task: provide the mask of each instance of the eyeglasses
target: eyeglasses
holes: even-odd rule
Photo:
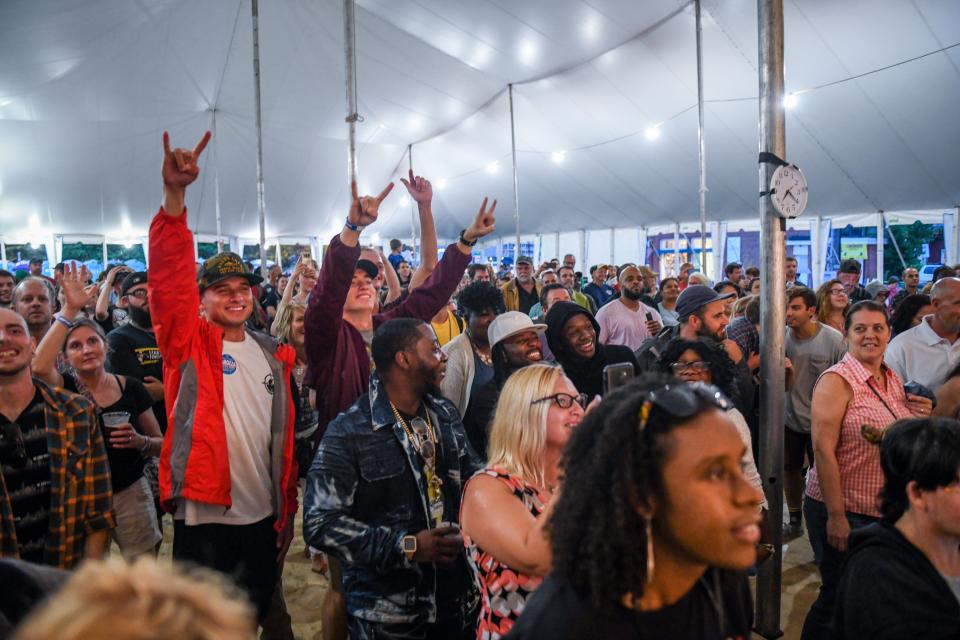
[[[714,385],[699,382],[675,385],[670,384],[644,393],[645,399],[639,411],[639,428],[642,432],[646,427],[653,409],[657,408],[676,418],[688,418],[695,415],[703,409],[704,405],[727,411],[733,406],[729,399]]]
[[[588,401],[587,395],[582,393],[575,396],[573,395],[561,392],[531,401],[531,405],[537,404],[542,402],[553,401],[562,409],[570,409],[575,401],[581,408],[585,409]]]
[[[3,426],[3,440],[13,443],[13,455],[11,465],[15,468],[22,468],[26,463],[28,458],[21,428],[17,423],[8,423]]]
[[[129,297],[138,298],[136,299],[143,300],[148,297],[148,289],[140,289],[142,290],[131,291],[126,294]]]
[[[677,374],[692,370],[699,373],[705,372],[709,370],[709,365],[706,361],[698,360],[700,361],[684,362],[675,362],[670,365],[672,371]]]
[[[847,295],[846,289],[842,288],[833,288],[828,292],[832,295]]]

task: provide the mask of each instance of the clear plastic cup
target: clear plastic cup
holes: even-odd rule
[[[123,411],[118,411],[114,412],[106,412],[101,415],[102,422],[106,432],[106,438],[105,438],[107,446],[113,446],[110,442],[110,432],[115,429],[123,425],[130,423],[130,413]]]

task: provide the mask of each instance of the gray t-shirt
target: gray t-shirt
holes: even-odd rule
[[[793,336],[792,330],[786,328],[785,351],[793,366],[793,386],[786,396],[786,408],[785,415],[787,427],[794,431],[809,434],[811,430],[811,402],[813,389],[820,375],[843,358],[846,348],[842,333],[826,325],[818,324],[818,333],[808,340],[799,340]]]
[[[960,603],[960,577],[955,577],[949,576],[945,574],[941,574],[941,575],[951,589],[954,595],[957,599]]]

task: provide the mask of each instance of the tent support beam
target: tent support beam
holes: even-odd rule
[[[695,0],[694,6],[695,10],[696,39],[697,77],[698,103],[698,131],[699,153],[699,197],[700,239],[701,248],[700,257],[700,270],[706,274],[705,251],[706,227],[706,194],[707,190],[706,183],[705,141],[704,132],[704,101],[703,78],[702,31],[701,6],[701,0]]]
[[[414,260],[416,259],[417,253],[417,204],[411,198],[411,236],[413,247]],[[408,169],[412,174],[412,144],[408,144]]]
[[[761,357],[760,392],[760,471],[769,507],[769,521],[775,553],[758,568],[756,631],[765,638],[776,638],[782,635],[780,620],[782,569],[783,490],[782,485],[784,429],[784,385],[785,265],[785,221],[776,213],[769,196],[761,196],[759,203],[761,226],[761,323],[760,348]],[[784,47],[783,0],[758,0],[759,68],[759,151],[775,153],[780,158],[786,158],[784,97]],[[767,190],[775,165],[769,163],[759,163],[759,192]]]
[[[907,265],[895,236],[892,231],[892,228],[887,224],[887,231],[895,250],[901,263],[902,269],[906,270]],[[880,224],[884,225],[885,217],[882,209],[879,213],[880,217]],[[881,243],[882,245],[882,232],[878,234],[878,252]]]
[[[953,255],[954,264],[960,263],[960,205],[954,207],[954,257]]]
[[[211,109],[212,117],[213,149],[214,179],[215,218],[217,241],[217,253],[223,252],[222,220],[221,218],[220,197],[219,180],[218,139],[216,123],[216,108]]]
[[[259,245],[260,267],[261,276],[266,279],[267,275],[266,258],[265,205],[263,171],[263,151],[261,105],[260,63],[258,15],[258,0],[252,0],[251,8],[252,12],[253,58],[254,86],[255,121],[257,140],[257,197],[259,220]]]
[[[674,229],[674,235],[673,233],[674,241],[674,274],[679,276],[680,268],[680,224],[675,222]]]
[[[877,211],[876,240],[876,254],[877,266],[876,270],[877,274],[876,277],[881,283],[885,283],[884,274],[884,236],[885,218],[883,210]]]
[[[514,211],[516,226],[516,240],[514,262],[515,267],[516,261],[520,256],[520,220],[518,194],[518,173],[516,149],[515,134],[515,123],[513,93],[513,84],[509,83],[508,88],[510,122],[512,167],[513,175],[513,189]]]
[[[344,0],[343,6],[344,34],[345,80],[347,114],[346,121],[348,125],[348,177],[351,183],[356,182],[358,170],[356,142],[356,124],[360,119],[357,111],[355,45],[355,5],[354,0]]]

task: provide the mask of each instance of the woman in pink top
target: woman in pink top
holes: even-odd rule
[[[845,332],[849,352],[841,361],[823,373],[813,391],[811,417],[815,463],[808,473],[804,512],[811,544],[822,579],[820,592],[805,621],[801,640],[811,640],[827,637],[834,606],[837,583],[851,530],[874,522],[880,517],[878,493],[884,484],[878,445],[886,428],[897,420],[911,415],[929,416],[933,404],[926,398],[905,394],[902,379],[882,362],[890,336],[890,327],[884,307],[872,301],[861,301],[850,308],[845,319]]]

